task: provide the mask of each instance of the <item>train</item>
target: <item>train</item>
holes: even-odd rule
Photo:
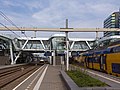
[[[86,51],[80,54],[80,56],[75,58],[76,61],[80,63],[79,65],[83,66],[83,67],[99,71],[107,73],[112,75],[119,76],[120,76],[120,36],[112,36],[108,37],[105,37],[97,41],[96,44],[93,49]]]
[[[49,58],[44,56],[40,56],[40,54],[38,53],[32,53],[31,56],[33,56],[29,59],[31,59],[29,62],[29,64],[38,65],[49,64],[48,60],[49,62]]]

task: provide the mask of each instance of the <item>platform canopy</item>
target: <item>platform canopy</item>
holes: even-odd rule
[[[19,27],[19,29],[15,27],[10,27],[4,28],[6,27],[0,27],[0,31],[10,31],[8,30],[16,31],[42,31],[55,32],[98,32],[111,31],[120,31],[120,29],[118,28],[37,28],[33,27],[35,28],[25,27]],[[8,28],[9,28],[10,29],[8,29]]]

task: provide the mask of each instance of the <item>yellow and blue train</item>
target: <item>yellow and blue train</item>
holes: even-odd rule
[[[81,54],[79,58],[76,59],[81,63],[84,63],[83,66],[84,64],[84,67],[92,69],[97,70],[108,73],[108,74],[117,75],[115,76],[120,76],[120,36],[111,36],[113,37],[108,37],[99,41],[99,43],[96,48],[95,48],[91,50],[89,50]]]

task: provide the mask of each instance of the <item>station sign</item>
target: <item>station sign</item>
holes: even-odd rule
[[[65,56],[65,54],[64,53],[61,53],[57,54],[57,56]]]
[[[48,51],[44,53],[44,56],[52,56],[52,52]]]
[[[79,56],[81,52],[79,51],[72,51],[71,54],[71,56]]]

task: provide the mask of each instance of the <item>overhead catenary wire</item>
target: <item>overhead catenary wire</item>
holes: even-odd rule
[[[0,24],[9,30],[17,36],[20,37],[20,36],[10,29],[6,26],[4,24],[0,23]]]
[[[1,11],[0,10],[0,15],[3,17],[14,26],[18,29],[20,30],[8,17]]]
[[[21,30],[17,25],[13,23],[13,21],[8,18],[2,11],[0,11],[0,15],[9,22],[19,30],[21,31]],[[24,33],[23,33],[25,36],[27,39],[27,35]]]

